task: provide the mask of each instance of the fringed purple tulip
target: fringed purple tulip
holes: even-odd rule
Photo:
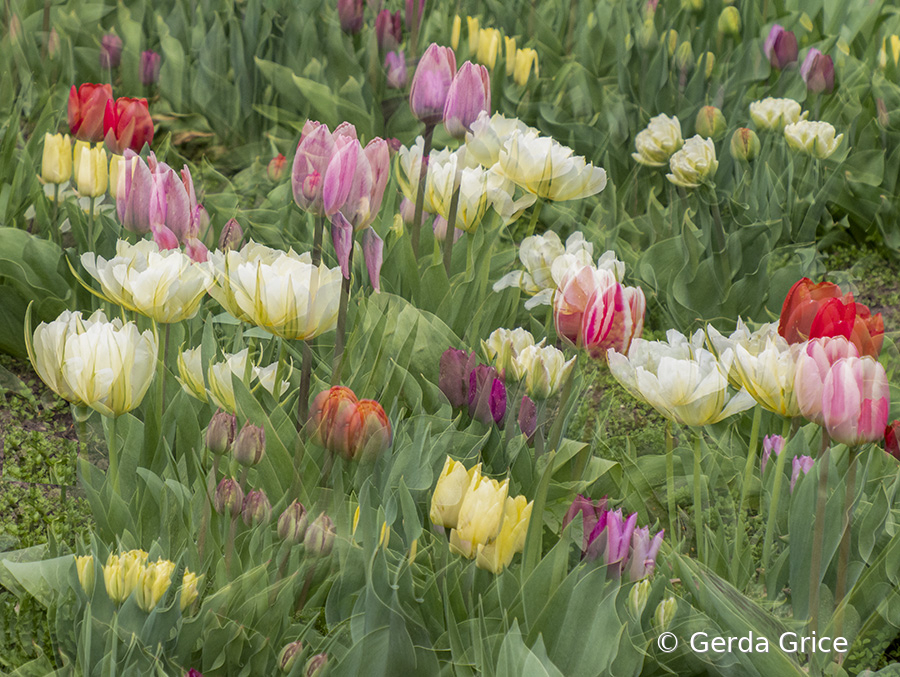
[[[337,8],[341,29],[345,32],[352,34],[359,33],[363,25],[365,5],[363,0],[337,0]]]
[[[440,362],[438,387],[447,398],[453,407],[460,407],[468,403],[469,375],[474,369],[477,363],[476,353],[457,349],[449,348],[441,355]]]
[[[363,154],[359,142],[355,139],[341,135],[334,140],[336,151],[330,161],[325,172],[322,193],[324,213],[331,217],[341,209],[349,196],[354,179],[359,156]]]
[[[114,34],[106,34],[101,39],[100,62],[101,68],[108,69],[117,68],[120,64],[123,45],[122,39]]]
[[[324,215],[323,200],[323,186],[326,170],[335,152],[335,145],[333,137],[327,125],[312,121],[307,121],[303,128],[301,138],[297,148],[292,168],[292,189],[295,202],[302,209],[319,216]]]
[[[140,58],[140,75],[141,81],[144,86],[148,86],[158,82],[161,64],[161,55],[154,51],[143,51]]]
[[[132,150],[126,149],[124,154],[125,162],[124,171],[119,172],[116,200],[117,213],[120,221],[125,229],[142,235],[150,231],[149,211],[150,207],[150,199],[154,183],[152,174],[147,164]]]
[[[534,435],[537,425],[537,411],[535,402],[525,394],[520,404],[517,419],[519,426],[521,432],[529,439]]]
[[[792,460],[792,474],[790,484],[790,492],[792,493],[798,480],[801,475],[801,471],[804,476],[810,472],[814,464],[814,460],[811,456],[795,456]]]
[[[785,441],[781,435],[768,435],[764,437],[763,444],[763,453],[761,459],[761,473],[764,473],[767,464],[773,453],[777,458],[784,449]]]
[[[809,91],[816,93],[826,92],[831,93],[834,88],[834,66],[831,57],[822,53],[817,48],[810,48],[800,70],[801,76],[806,84]]]
[[[399,10],[392,14],[388,9],[382,9],[376,17],[375,28],[377,42],[380,50],[389,52],[396,49],[402,41],[402,21],[401,14]]]
[[[353,247],[353,237],[354,233],[352,225],[348,222],[341,212],[338,212],[332,216],[331,221],[332,226],[331,231],[333,244],[343,277],[346,279],[350,279],[350,254]]]
[[[460,68],[453,79],[448,92],[443,112],[443,119],[444,125],[450,135],[457,139],[464,139],[472,124],[483,111],[490,114],[491,101],[490,77],[486,67],[466,61]]]
[[[386,72],[386,80],[388,88],[397,89],[403,89],[406,85],[408,81],[408,73],[405,56],[403,50],[394,51],[388,52],[385,57],[384,67]]]
[[[777,24],[772,27],[764,43],[764,52],[773,68],[781,70],[790,64],[796,62],[798,58],[798,46],[797,39],[793,32],[787,31],[781,26]]]
[[[410,108],[414,116],[427,125],[435,125],[443,119],[444,108],[449,90],[456,72],[456,58],[452,49],[432,43],[425,52],[418,64],[412,82],[410,94]]]
[[[361,242],[367,270],[369,275],[370,281],[375,291],[380,293],[380,271],[383,260],[383,241],[372,228],[368,228],[363,231]]]
[[[480,421],[486,425],[490,425],[493,423],[502,424],[506,412],[507,402],[507,395],[505,385],[494,367],[483,365],[477,365],[469,375],[469,384],[468,395],[469,413],[471,417]]]

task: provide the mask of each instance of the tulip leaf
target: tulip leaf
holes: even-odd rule
[[[513,626],[507,630],[501,646],[496,668],[496,677],[520,677],[524,675],[531,677],[563,677],[563,673],[554,665],[547,655],[542,638],[538,638],[531,650],[523,642],[517,620],[513,620]]]

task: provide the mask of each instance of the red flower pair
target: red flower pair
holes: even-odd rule
[[[72,86],[68,102],[68,121],[71,132],[77,139],[95,143],[103,141],[111,152],[121,155],[127,147],[138,153],[146,145],[152,142],[154,131],[153,121],[150,115],[147,100],[124,97],[113,100],[111,85],[107,84],[84,83],[79,87]]]

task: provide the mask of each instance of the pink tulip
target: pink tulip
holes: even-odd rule
[[[798,480],[802,473],[804,476],[808,474],[814,465],[814,458],[804,455],[802,456],[794,457],[792,460],[792,474],[790,484],[790,492],[792,493]]]
[[[763,444],[763,454],[761,458],[761,473],[764,473],[767,464],[773,454],[778,457],[784,448],[785,442],[784,438],[780,435],[768,435],[764,437]]]
[[[557,291],[554,296],[554,317],[557,334],[572,345],[581,346],[583,316],[588,304],[597,289],[604,289],[616,284],[614,275],[610,271],[597,269],[591,266],[584,266],[578,269],[574,268],[567,270],[559,282]]]
[[[773,68],[780,70],[784,69],[788,65],[796,61],[798,57],[798,45],[796,37],[793,32],[787,31],[781,26],[776,24],[771,29],[764,43],[764,51]]]
[[[823,54],[817,48],[810,48],[800,70],[801,76],[806,84],[809,91],[816,93],[824,92],[829,93],[834,90],[834,66],[831,57]]]
[[[375,24],[376,38],[380,50],[385,51],[395,50],[402,40],[402,23],[401,14],[399,10],[392,14],[388,9],[382,9],[377,16]]]
[[[594,531],[601,519],[607,511],[607,501],[606,497],[593,501],[591,499],[579,494],[570,506],[563,518],[562,525],[563,530],[580,512],[582,514],[583,536],[583,540],[582,551],[586,551],[590,542],[590,536]]]
[[[350,279],[350,254],[353,247],[354,239],[353,240],[354,233],[352,225],[348,222],[341,212],[338,212],[331,217],[331,228],[332,240],[338,262],[341,268],[342,274],[345,279]]]
[[[383,261],[383,241],[372,228],[366,228],[363,233],[361,242],[365,261],[371,284],[376,292],[380,292],[380,271]]]
[[[444,108],[453,78],[456,72],[456,58],[452,49],[432,43],[425,52],[418,64],[412,82],[409,102],[411,111],[416,118],[428,125],[435,125],[443,119]]]
[[[376,137],[367,144],[364,150],[372,172],[372,186],[369,201],[369,216],[362,224],[362,228],[370,225],[375,219],[380,211],[386,186],[390,177],[391,167],[391,159],[390,150],[387,142],[380,137]]]
[[[881,439],[887,426],[890,396],[889,387],[884,367],[873,358],[867,357],[846,357],[836,361],[825,378],[822,399],[822,414],[827,431],[833,440],[852,446]]]
[[[652,574],[655,568],[656,559],[664,537],[664,530],[659,531],[650,539],[649,527],[636,528],[632,535],[631,551],[628,557],[629,563],[628,571],[630,580],[635,581],[640,580]]]
[[[324,178],[328,166],[335,152],[335,143],[328,126],[314,121],[307,121],[303,129],[300,141],[297,148],[292,169],[292,189],[295,202],[301,208],[315,215],[324,215],[322,194]]]
[[[640,287],[625,287],[616,281],[606,287],[595,289],[587,303],[583,316],[581,330],[581,343],[593,358],[605,358],[608,349],[612,348],[621,353],[626,353],[633,339],[641,336],[646,305],[645,297]]]
[[[124,154],[125,162],[124,171],[120,171],[118,178],[119,185],[117,189],[116,198],[117,213],[120,221],[125,229],[140,234],[144,234],[150,231],[149,211],[151,194],[153,190],[153,176],[147,164],[132,150],[126,149]]]
[[[208,248],[198,239],[195,237],[191,237],[186,240],[184,249],[186,255],[196,262],[205,262],[208,260],[209,252]]]
[[[859,353],[855,345],[843,336],[812,339],[806,342],[804,349],[798,357],[794,381],[794,388],[801,414],[806,418],[820,425],[825,425],[822,413],[822,398],[824,383],[831,368],[838,359],[849,357],[859,358]]]
[[[401,50],[388,52],[385,58],[384,66],[386,73],[386,80],[388,88],[397,89],[402,89],[406,86],[408,79],[408,74],[404,52]]]
[[[327,166],[324,176],[322,195],[325,215],[331,216],[341,210],[348,198],[356,176],[357,164],[361,156],[367,165],[368,163],[358,140],[345,135],[339,135],[334,141],[336,151]]]
[[[457,139],[464,139],[472,124],[483,111],[490,114],[491,106],[491,97],[490,78],[486,67],[466,61],[460,68],[452,80],[447,96],[443,112],[443,120],[445,127],[450,135]]]

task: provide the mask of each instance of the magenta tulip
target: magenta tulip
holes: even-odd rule
[[[335,152],[328,165],[324,175],[322,193],[324,213],[330,217],[339,211],[347,200],[354,182],[358,160],[361,155],[366,162],[365,156],[358,141],[346,135],[341,135],[334,138]]]
[[[449,90],[456,72],[456,58],[452,49],[432,43],[425,52],[418,64],[412,82],[409,101],[411,111],[416,118],[428,125],[435,125],[443,119],[444,108]]]
[[[792,460],[792,474],[790,484],[790,492],[792,493],[798,480],[801,475],[801,471],[804,476],[808,474],[814,465],[814,458],[804,455],[795,457]]]
[[[453,407],[460,407],[468,403],[469,375],[478,363],[474,352],[470,353],[464,350],[449,348],[442,355],[440,359],[438,387],[447,398]]]
[[[884,367],[873,358],[867,356],[862,358],[850,357],[837,360],[828,372],[824,382],[822,401],[822,414],[827,431],[833,440],[852,446],[882,439],[888,420],[890,397],[889,387]]]
[[[478,365],[469,373],[469,384],[468,395],[469,413],[471,417],[480,421],[486,425],[494,423],[501,424],[505,416],[507,405],[507,395],[505,386],[496,369],[486,365]]]
[[[408,81],[408,74],[404,52],[401,50],[388,52],[385,58],[384,66],[386,73],[386,80],[388,88],[397,89],[403,89],[406,85]]]
[[[797,360],[794,382],[794,390],[801,413],[804,417],[820,425],[824,424],[822,412],[822,399],[824,383],[831,368],[839,359],[850,357],[859,358],[859,353],[855,345],[842,335],[837,337],[826,337],[809,340]]]
[[[292,168],[292,189],[295,202],[302,209],[319,216],[324,215],[323,200],[323,186],[326,170],[335,152],[335,142],[328,126],[311,120],[305,123],[296,152]]]
[[[142,235],[150,231],[149,213],[151,192],[153,191],[153,176],[147,164],[132,150],[126,149],[124,153],[125,163],[124,171],[119,171],[116,199],[117,213],[120,221],[125,229]]]
[[[777,24],[772,27],[764,43],[764,51],[773,68],[780,70],[784,69],[788,65],[796,61],[798,57],[798,45],[796,37],[793,32],[787,31],[781,26]]]
[[[607,497],[593,501],[589,498],[579,494],[570,506],[563,518],[562,525],[563,530],[580,512],[582,516],[583,540],[582,551],[586,552],[593,533],[596,538],[595,530],[602,519],[604,524],[600,526],[601,530],[605,525],[605,515],[607,511]]]
[[[800,70],[801,76],[806,84],[809,91],[816,93],[824,92],[829,93],[834,90],[834,65],[831,57],[823,54],[817,49],[810,48]]]
[[[764,473],[767,464],[773,454],[777,458],[784,449],[785,441],[781,435],[768,435],[764,437],[763,444],[763,453],[761,459],[761,473]]]
[[[518,411],[517,420],[521,432],[530,440],[534,434],[537,428],[537,411],[535,402],[526,395],[523,395]]]
[[[457,139],[464,139],[472,124],[483,111],[490,114],[491,106],[491,99],[490,78],[486,67],[466,61],[460,68],[452,80],[447,96],[443,112],[443,120],[445,127],[450,135]]]
[[[402,22],[401,15],[399,10],[392,14],[388,9],[382,9],[377,16],[375,24],[376,38],[380,50],[385,51],[395,50],[402,41]]]

